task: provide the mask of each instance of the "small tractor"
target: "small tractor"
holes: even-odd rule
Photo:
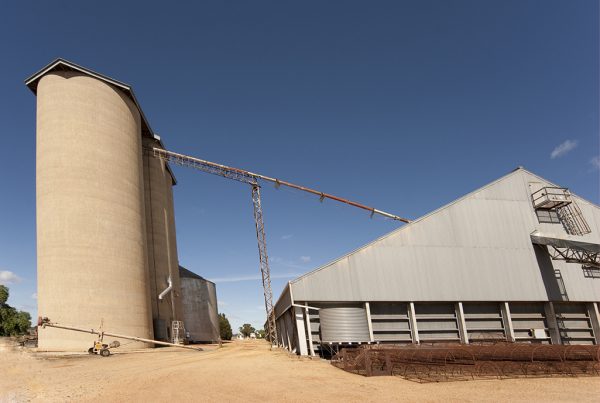
[[[89,348],[88,351],[89,354],[98,354],[103,357],[107,357],[111,355],[110,348],[117,348],[121,345],[118,341],[114,341],[109,344],[104,344],[102,339],[104,338],[102,336],[100,339],[94,342],[94,346]]]

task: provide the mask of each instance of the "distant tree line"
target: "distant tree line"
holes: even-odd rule
[[[29,313],[17,310],[17,309],[7,304],[9,293],[8,287],[0,284],[0,336],[15,336],[25,334],[28,332],[31,326],[31,317]]]

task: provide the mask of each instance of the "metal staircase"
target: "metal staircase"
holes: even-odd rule
[[[565,229],[568,234],[581,236],[590,233],[591,231],[590,227],[584,217],[580,209],[573,200],[571,203],[562,207],[557,209],[557,213],[561,222],[565,228]]]
[[[172,342],[174,344],[184,344],[185,334],[185,329],[183,321],[173,321],[172,324],[172,331],[173,335]]]
[[[540,210],[555,211],[567,234],[581,236],[590,233],[591,229],[589,225],[586,221],[581,211],[567,188],[551,187],[543,187],[532,194],[532,199],[533,205],[536,210]]]

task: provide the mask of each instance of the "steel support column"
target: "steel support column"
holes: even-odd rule
[[[374,342],[374,338],[372,325],[370,309],[370,305],[369,302],[365,302],[364,304],[366,313],[368,328],[369,332],[370,342]]]
[[[306,330],[304,317],[302,308],[294,305],[293,309],[295,318],[295,325],[298,348],[297,350],[300,355],[304,356],[308,355],[308,352],[306,338]]]
[[[464,316],[464,314],[462,302],[456,302],[455,305],[455,311],[457,319],[460,339],[463,344],[469,344],[468,331],[467,332],[466,322]]]
[[[305,307],[304,309],[305,317],[305,321],[307,332],[308,341],[309,353],[312,357],[313,356],[315,355],[314,351],[314,347],[312,335],[312,328],[310,320],[310,315],[309,308]]]
[[[562,342],[554,308],[553,303],[551,302],[547,302],[543,304],[546,317],[546,320],[548,327],[552,344],[561,344]]]
[[[501,313],[503,324],[504,330],[506,337],[507,341],[512,342],[516,341],[515,337],[514,328],[510,311],[509,303],[504,301],[501,305]]]
[[[420,342],[419,336],[416,316],[414,304],[415,303],[411,302],[408,305],[408,313],[410,326],[412,343],[417,344],[421,343]]]

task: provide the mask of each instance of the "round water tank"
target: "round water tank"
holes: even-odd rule
[[[319,311],[321,336],[321,342],[342,343],[349,343],[366,342],[370,341],[370,336],[365,307],[358,305],[354,306],[332,305],[323,305]]]

